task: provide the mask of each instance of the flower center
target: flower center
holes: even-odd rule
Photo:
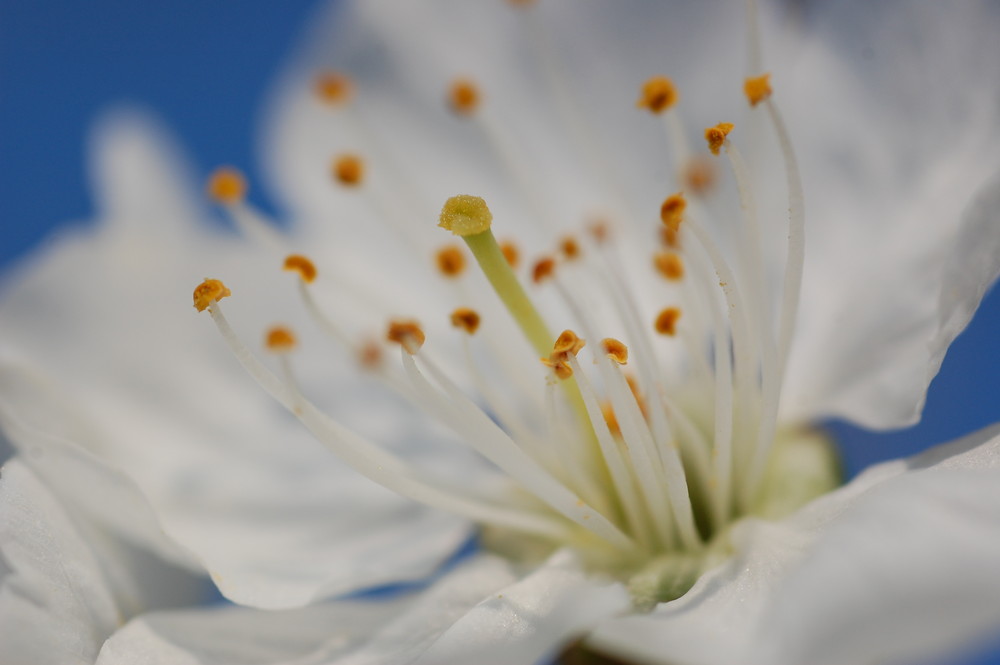
[[[641,224],[610,220],[591,225],[586,234],[559,237],[557,250],[530,266],[531,295],[517,275],[520,254],[515,244],[498,242],[492,233],[493,215],[482,197],[458,194],[444,202],[438,225],[462,239],[494,295],[539,359],[528,368],[502,330],[479,310],[491,304],[483,297],[454,309],[449,320],[460,335],[464,358],[444,365],[427,347],[428,335],[416,319],[391,319],[381,345],[354,339],[314,297],[318,269],[306,255],[288,254],[283,267],[297,274],[301,300],[316,323],[386,386],[456,434],[460,442],[488,460],[503,482],[486,490],[433,474],[360,435],[321,411],[301,391],[290,362],[299,349],[293,332],[283,327],[270,330],[264,346],[276,355],[281,372],[275,374],[237,337],[218,303],[231,292],[218,280],[207,280],[194,291],[196,308],[208,311],[237,358],[263,388],[291,411],[318,439],[365,476],[414,500],[470,517],[486,527],[486,543],[541,543],[576,547],[591,565],[628,580],[639,607],[683,594],[702,571],[727,553],[731,525],[748,516],[782,516],[837,484],[836,464],[826,439],[814,432],[777,428],[778,402],[796,314],[802,268],[804,211],[794,154],[765,73],[747,78],[744,89],[750,105],[764,110],[783,156],[789,198],[788,241],[780,296],[773,307],[764,268],[762,240],[749,169],[732,141],[733,123],[720,123],[704,130],[708,152],[724,157],[738,193],[741,220],[733,251],[725,252],[707,202],[720,175],[708,156],[690,154],[677,108],[679,93],[671,80],[658,75],[642,86],[637,107],[662,116],[677,148],[680,191],[666,196],[660,208],[660,246],[651,251],[637,237]],[[511,143],[490,118],[480,118],[484,98],[474,81],[463,79],[453,83],[445,100],[454,113],[479,123],[486,140],[542,219],[547,201],[512,163]],[[273,243],[276,235],[245,202],[246,185],[239,173],[227,168],[214,175],[207,190],[249,234]],[[365,194],[370,175],[361,156],[352,152],[334,157],[330,174],[337,185]],[[449,244],[435,253],[434,262],[441,277],[461,287],[469,272],[462,245]],[[356,86],[344,75],[327,73],[315,84],[320,101],[340,109],[352,97]],[[570,328],[555,336],[549,323],[558,316],[535,303],[545,291],[582,336]],[[648,259],[649,277],[636,284],[636,255]],[[652,284],[660,301],[653,310],[641,295]],[[385,359],[386,344],[399,346],[399,363]],[[521,534],[519,538],[491,538],[497,532]],[[417,233],[407,226],[400,237]]]

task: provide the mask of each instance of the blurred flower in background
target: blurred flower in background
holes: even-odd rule
[[[273,264],[272,229],[253,208],[233,207],[244,238],[202,224],[207,214],[174,148],[148,120],[129,112],[107,117],[96,133],[93,168],[102,232],[68,235],[48,262],[29,261],[9,272],[4,347],[5,433],[27,455],[4,468],[5,585],[8,639],[53,644],[52,662],[90,662],[118,625],[147,610],[198,603],[200,570],[234,601],[267,608],[290,607],[379,585],[426,578],[469,538],[467,522],[410,504],[347,471],[239,373],[218,339],[206,338],[205,322],[186,313],[185,290],[207,274],[235,274],[234,291],[252,302],[233,316],[237,330],[254,331],[271,322],[304,318]],[[516,24],[516,12],[549,12],[496,6],[483,15],[454,9],[415,31],[424,16],[374,6],[318,37],[284,79],[272,105],[266,156],[288,217],[299,223],[297,242],[358,290],[322,306],[359,311],[379,293],[399,300],[410,274],[373,269],[372,257],[398,265],[429,258],[439,236],[418,234],[400,259],[391,247],[399,230],[358,228],[376,207],[398,194],[375,190],[374,201],[331,185],[331,156],[341,184],[353,184],[343,159],[361,150],[374,168],[393,163],[432,204],[467,189],[499,201],[497,226],[531,216],[517,206],[518,164],[494,172],[475,154],[497,138],[495,127],[455,123],[442,100],[453,77],[475,74],[504,129],[534,147],[549,145],[557,103],[535,117],[532,85],[551,75],[564,39],[578,47],[564,93],[597,100],[582,107],[595,116],[629,200],[657,212],[660,205],[641,184],[660,177],[654,197],[672,193],[667,146],[650,140],[659,126],[635,121],[634,95],[648,75],[676,74],[688,123],[713,124],[731,111],[748,64],[742,44],[742,7],[711,21],[704,10],[673,11],[675,37],[659,45],[660,25],[615,7],[563,14],[549,44],[536,23]],[[797,352],[822,361],[806,382],[785,386],[791,415],[849,416],[873,427],[911,423],[935,364],[912,331],[936,316],[943,264],[936,262],[958,238],[979,281],[991,276],[989,198],[972,211],[972,228],[953,237],[949,231],[979,186],[993,178],[997,90],[964,83],[991,79],[977,42],[993,10],[948,17],[928,5],[896,15],[835,10],[821,16],[806,6],[765,23],[764,50],[803,162],[810,216],[840,215],[808,238],[806,308],[814,313],[801,336],[820,345]],[[514,562],[483,552],[461,562],[423,595],[320,604],[304,610],[155,614],[130,624],[105,646],[101,662],[130,662],[145,654],[210,662],[334,661],[337,657],[384,659],[456,654],[533,626],[552,640],[526,640],[525,653],[542,652],[628,604],[620,588],[586,581],[573,554],[560,552],[519,582],[529,555],[508,536],[489,544]],[[771,612],[760,642],[739,622],[725,623],[712,584],[753,585],[731,566],[759,569],[792,556],[842,503],[827,501],[796,519],[802,541],[768,537],[767,526],[725,543],[744,557],[663,612],[682,616],[668,631],[639,619],[604,628],[595,638],[601,647],[711,663],[746,644],[762,648],[755,657],[817,663],[816,648],[831,659],[876,657],[887,642],[912,641],[911,648],[886,654],[912,656],[922,650],[898,598],[864,594],[885,587],[913,602],[942,599],[955,622],[974,629],[976,600],[963,595],[975,579],[935,579],[917,589],[863,584],[852,594],[851,570],[843,580],[819,558],[793,583],[812,604],[785,600],[790,616]],[[388,402],[369,374],[333,351],[301,371],[301,383],[338,418],[445,476],[482,473],[469,457],[414,445],[442,435],[403,403]],[[919,477],[849,521],[829,544],[853,543],[850,553],[884,552],[875,536],[894,528],[897,545],[922,527],[894,519],[899,502],[906,502],[942,534],[951,526],[960,549],[983,537],[968,566],[996,546],[961,500],[988,502],[971,477],[955,476],[964,497],[938,495],[949,483]],[[540,193],[577,224],[590,204],[562,150],[543,151],[529,168],[556,172]],[[316,98],[311,86],[328,65],[354,72],[363,116],[345,127]],[[971,312],[980,283],[964,284],[960,274],[947,284],[973,290],[971,300],[944,296],[944,345]],[[549,248],[557,236],[509,223],[532,256]],[[917,538],[912,570],[934,571],[947,557]],[[776,166],[753,172],[764,210],[783,173]],[[853,627],[850,641],[838,637],[854,617],[879,614],[880,601],[901,621]],[[427,318],[450,287],[441,282],[434,297],[415,295],[401,300]],[[952,426],[984,389],[952,388],[964,407],[945,406]],[[931,441],[906,433],[911,453],[987,422],[969,422]],[[841,498],[904,469],[898,464],[869,474]],[[848,444],[845,453],[850,471],[889,453],[864,458]],[[979,373],[996,354],[984,343],[969,374]],[[222,89],[244,76],[236,67],[216,77]],[[476,94],[452,90],[452,104],[475,104]],[[847,283],[847,289],[816,285],[816,273]],[[949,465],[987,465],[982,452]],[[249,113],[244,102],[210,125]],[[322,344],[302,326],[302,349]],[[886,233],[912,220],[922,232]],[[851,320],[865,310],[878,314],[871,322]],[[211,161],[250,162],[244,153]],[[728,632],[729,646],[705,646]],[[396,158],[380,163],[374,144]],[[836,426],[848,441],[864,435]],[[686,33],[707,35],[696,48]],[[618,571],[597,565],[610,582]]]

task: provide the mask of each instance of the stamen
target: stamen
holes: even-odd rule
[[[660,229],[660,236],[662,244],[667,247],[674,248],[679,248],[680,244],[679,229],[666,226],[662,226]]]
[[[610,237],[609,223],[605,220],[597,220],[590,224],[587,229],[594,242],[599,245],[604,244]]]
[[[438,269],[444,277],[454,278],[460,275],[464,272],[466,265],[466,260],[460,246],[451,244],[441,248],[437,253],[435,257]]]
[[[370,370],[374,370],[381,366],[383,359],[383,353],[382,348],[374,339],[369,339],[361,344],[357,354],[358,362],[362,367]]]
[[[733,123],[720,123],[713,127],[706,128],[704,132],[704,136],[708,144],[709,148],[713,155],[718,155],[720,149],[725,141],[727,136],[734,128]]]
[[[520,261],[520,252],[517,245],[512,241],[506,240],[500,243],[500,248],[502,253],[508,264],[512,269],[516,269],[519,265]]]
[[[569,261],[579,258],[581,251],[578,243],[572,236],[566,236],[560,242],[560,251],[565,258]]]
[[[498,504],[474,495],[465,489],[456,487],[443,479],[426,477],[423,472],[331,419],[301,394],[296,385],[281,380],[266,368],[239,339],[224,316],[217,302],[213,302],[207,308],[221,335],[240,363],[265,391],[296,416],[317,439],[364,476],[394,492],[422,503],[480,521],[505,526],[552,539],[573,541],[574,534],[563,520]]]
[[[536,262],[532,270],[532,281],[536,284],[540,284],[554,275],[556,264],[555,260],[551,257],[544,257]]]
[[[606,354],[617,363],[621,365],[627,364],[628,358],[628,349],[626,345],[617,339],[611,338],[606,338],[602,340],[602,346]]]
[[[548,357],[539,358],[542,364],[552,369],[556,378],[562,381],[565,381],[573,376],[573,370],[571,366],[568,362],[568,354],[562,353],[553,353]]]
[[[297,345],[297,340],[293,332],[285,326],[274,326],[266,333],[265,340],[265,347],[270,351],[277,354],[284,354],[294,350]]]
[[[614,439],[622,435],[611,401],[599,403],[591,383],[579,366],[579,361],[573,356],[567,359],[572,368],[576,368],[582,397],[617,496],[621,501],[623,511],[631,533],[647,547],[653,539],[654,529],[632,476],[625,461],[625,455]]]
[[[684,212],[686,208],[686,201],[682,193],[676,193],[666,198],[660,209],[661,219],[666,228],[670,229],[676,234],[683,220]]]
[[[321,101],[332,106],[337,106],[346,103],[353,96],[354,86],[350,78],[343,73],[332,71],[327,71],[319,74],[316,78],[314,85],[314,89],[317,96]]]
[[[713,162],[703,155],[696,155],[689,158],[682,169],[680,179],[685,189],[697,196],[702,196],[707,193],[717,180],[716,168]]]
[[[469,308],[461,307],[453,311],[450,318],[452,325],[457,328],[460,328],[470,335],[475,334],[481,322],[480,316],[476,311]]]
[[[317,275],[317,271],[312,261],[307,257],[303,255],[294,254],[286,257],[284,262],[283,269],[287,271],[296,272],[302,280],[307,283],[312,283],[315,279]]]
[[[193,296],[194,307],[200,312],[208,308],[211,304],[231,295],[231,292],[220,280],[207,278],[194,289]]]
[[[425,335],[419,323],[413,320],[394,320],[389,323],[386,335],[386,339],[391,342],[396,343],[403,347],[409,354],[413,355],[421,348],[425,341]]]
[[[527,489],[562,514],[620,549],[631,549],[635,544],[603,515],[554,478],[531,458],[486,414],[473,403],[432,363],[421,354],[421,361],[444,391],[444,396],[440,395],[420,372],[412,355],[401,354],[404,367],[418,389],[418,393],[426,399],[429,410],[448,419],[467,444],[517,480]]]
[[[360,185],[364,179],[365,167],[364,163],[360,156],[353,154],[343,154],[334,159],[332,166],[332,172],[336,180],[341,184],[348,187],[355,187]]]
[[[671,107],[678,101],[678,95],[675,87],[670,79],[662,76],[655,76],[645,81],[636,104],[638,108],[644,108],[655,114],[659,114]]]
[[[481,96],[478,88],[473,81],[466,79],[457,79],[451,84],[448,94],[448,104],[452,111],[458,115],[463,116],[471,115],[479,106]]]
[[[770,75],[766,73],[759,76],[747,78],[744,83],[744,92],[751,106],[754,107],[771,96],[772,92],[769,81]]]
[[[659,251],[654,256],[654,266],[658,273],[667,280],[676,281],[682,279],[684,272],[683,260],[676,252]]]
[[[562,332],[553,345],[553,353],[571,353],[576,356],[582,348],[584,348],[586,341],[578,337],[574,331],[566,329]]]
[[[206,188],[207,193],[210,198],[221,205],[230,205],[242,202],[245,198],[247,190],[247,182],[242,172],[234,167],[224,166],[216,169],[210,176]]]
[[[661,335],[672,336],[676,335],[676,326],[681,314],[681,310],[676,307],[669,307],[662,310],[656,318],[654,326],[656,331]]]

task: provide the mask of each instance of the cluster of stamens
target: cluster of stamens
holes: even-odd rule
[[[541,256],[519,277],[521,251],[514,242],[494,239],[492,214],[483,198],[467,195],[454,196],[443,205],[438,224],[462,241],[441,246],[430,262],[442,278],[457,283],[469,272],[468,252],[541,363],[537,366],[544,427],[514,411],[472,357],[473,336],[491,335],[492,324],[466,302],[452,311],[449,323],[462,334],[470,376],[457,380],[428,353],[424,328],[412,318],[391,318],[379,343],[351,337],[313,297],[318,268],[305,255],[288,254],[283,267],[297,275],[300,295],[308,313],[336,342],[354,351],[361,365],[393,390],[453,430],[461,441],[484,456],[522,491],[534,496],[536,506],[463,486],[453,479],[440,479],[378,446],[322,413],[299,389],[287,360],[298,347],[293,332],[278,326],[267,333],[265,347],[280,356],[282,376],[273,375],[238,338],[223,315],[218,301],[231,294],[221,282],[206,279],[194,292],[195,307],[208,310],[239,360],[267,391],[299,417],[315,436],[364,474],[407,497],[471,517],[476,521],[591,550],[633,567],[670,552],[702,552],[731,521],[751,511],[775,435],[777,404],[801,275],[801,200],[794,159],[765,74],[747,79],[744,90],[751,106],[765,106],[785,156],[791,200],[788,264],[776,335],[772,329],[761,272],[760,239],[746,166],[730,140],[735,125],[723,122],[704,130],[708,152],[725,153],[739,190],[747,240],[739,271],[734,270],[705,224],[703,198],[711,192],[717,169],[704,155],[690,155],[677,167],[681,190],[666,196],[659,211],[662,246],[653,251],[651,268],[683,303],[667,301],[652,317],[632,295],[616,242],[629,231],[619,223],[593,223],[584,234],[558,236],[555,250]],[[245,202],[246,185],[239,173],[226,167],[211,177],[208,194],[231,211],[238,224],[257,238],[273,235]],[[626,332],[633,351],[616,337],[601,337],[602,327],[562,271],[587,270]],[[657,75],[641,87],[637,107],[666,118],[668,136],[678,136],[678,92],[671,80]],[[590,369],[583,362],[586,341],[569,328],[556,337],[523,284],[527,280],[535,289],[554,288],[583,335],[590,339]],[[465,121],[476,122],[486,98],[472,79],[460,79],[447,86],[446,106]],[[318,100],[336,111],[352,103],[357,87],[345,74],[328,72],[318,76],[315,88]],[[365,162],[357,153],[334,155],[330,168],[334,185],[355,189],[365,180]],[[681,383],[664,371],[656,340],[681,345],[686,355]],[[510,158],[502,130],[483,123],[482,132],[501,164]],[[399,364],[384,359],[386,345],[400,347]]]

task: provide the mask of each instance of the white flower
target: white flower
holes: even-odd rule
[[[297,226],[286,236],[249,205],[238,172],[220,171],[209,188],[244,232],[239,238],[191,225],[200,216],[164,146],[141,120],[118,117],[99,140],[104,223],[95,235],[71,238],[16,280],[3,301],[0,422],[35,474],[86,518],[181,565],[207,570],[227,598],[259,608],[291,608],[383,583],[426,577],[480,526],[485,547],[422,594],[375,608],[340,602],[271,614],[248,610],[197,611],[137,619],[106,642],[99,663],[132,662],[147,653],[169,662],[392,660],[535,659],[594,625],[590,646],[648,661],[808,663],[896,660],[947,648],[1000,624],[998,442],[990,429],[921,458],[877,467],[832,494],[838,479],[828,442],[807,424],[833,414],[879,428],[911,423],[950,340],[963,328],[998,269],[996,90],[967,82],[992,79],[991,9],[970,6],[932,37],[926,29],[942,10],[893,17],[901,32],[955,47],[932,58],[890,49],[862,73],[840,58],[846,46],[823,32],[803,41],[777,35],[771,17],[742,57],[743,13],[732,7],[588,4],[574,7],[366,3],[346,4],[335,28],[285,81],[270,144],[275,174]],[[219,324],[221,341],[186,311],[184,288],[208,274],[228,285],[206,281],[194,298]],[[881,88],[914,70],[921,72],[920,104]],[[517,240],[524,291],[489,228]],[[273,362],[240,340],[268,329]],[[860,11],[859,44],[888,11]],[[692,146],[708,125],[718,158]],[[281,260],[301,276],[294,288],[276,272]],[[245,380],[223,341],[265,391]],[[10,545],[32,537],[23,520]],[[356,617],[346,633],[329,626]],[[805,216],[796,154],[804,173]],[[272,638],[292,647],[268,652]],[[103,619],[92,634],[111,635]]]

